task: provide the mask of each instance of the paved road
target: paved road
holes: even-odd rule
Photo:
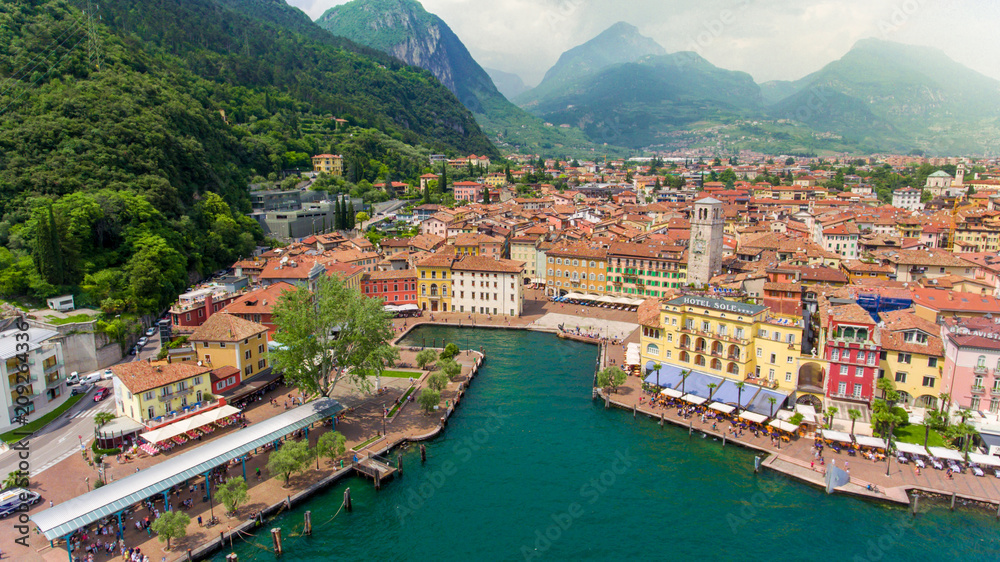
[[[33,436],[29,442],[29,474],[33,477],[73,454],[80,454],[80,435],[87,444],[94,433],[94,416],[99,412],[112,412],[114,408],[114,400],[110,396],[99,402],[94,402],[93,398],[95,390],[91,390],[85,397],[43,430]],[[0,475],[5,475],[16,469],[19,460],[15,451],[9,451],[0,456]],[[98,386],[110,387],[111,381],[102,381]]]
[[[100,382],[80,401],[43,430],[32,436],[29,446],[30,477],[34,477],[73,454],[79,454],[81,437],[84,444],[88,444],[94,433],[95,424],[93,418],[99,412],[114,412],[115,407],[113,396],[109,396],[100,402],[94,402],[93,397],[97,387],[112,387],[111,380]],[[160,338],[156,334],[137,356],[127,356],[119,362],[122,363],[150,358],[154,359],[159,351]],[[0,455],[0,480],[17,468],[19,460],[17,453],[12,450]]]

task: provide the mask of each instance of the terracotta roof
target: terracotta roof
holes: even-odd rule
[[[243,340],[259,333],[268,331],[266,327],[258,323],[252,322],[231,314],[214,314],[207,319],[205,323],[198,327],[188,339],[193,342],[201,341],[232,342]]]
[[[417,271],[413,269],[404,269],[402,270],[396,270],[376,271],[364,274],[362,280],[367,281],[396,280],[403,279],[417,279]]]
[[[227,365],[211,370],[210,375],[212,382],[216,382],[228,379],[230,377],[239,375],[240,370],[232,366]]]
[[[938,311],[947,311],[1000,314],[1000,299],[987,295],[977,295],[972,293],[956,292],[939,289],[913,288],[913,303]]]
[[[111,370],[132,394],[137,394],[206,373],[210,371],[209,367],[183,363],[177,363],[153,365],[145,361],[136,361],[111,366]]]
[[[263,314],[270,313],[274,305],[284,291],[294,291],[298,289],[295,286],[285,282],[278,282],[263,288],[255,290],[240,297],[232,302],[224,308],[221,312],[237,314]]]
[[[663,327],[660,321],[660,299],[646,299],[639,305],[637,315],[639,324],[645,326],[659,328]]]
[[[875,323],[869,313],[859,305],[852,303],[833,307],[829,314],[832,320],[839,322],[858,323],[871,325]]]
[[[523,272],[525,263],[521,261],[502,259],[494,259],[489,257],[466,255],[452,264],[452,271],[480,271],[502,273],[518,273]]]

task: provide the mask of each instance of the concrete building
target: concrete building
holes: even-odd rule
[[[708,285],[709,280],[720,272],[723,253],[723,233],[725,226],[725,220],[722,207],[722,202],[713,198],[707,197],[695,202],[691,218],[691,236],[688,252],[687,281],[698,286]]]

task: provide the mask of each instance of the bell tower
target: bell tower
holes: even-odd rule
[[[721,267],[723,248],[723,235],[725,223],[722,202],[711,197],[707,197],[695,202],[691,218],[691,232],[688,250],[688,260],[687,281],[697,287],[701,287],[707,285],[710,279],[721,272]]]

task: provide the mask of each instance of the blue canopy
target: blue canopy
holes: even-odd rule
[[[770,416],[772,409],[767,397],[772,397],[776,399],[773,409],[775,412],[783,406],[788,396],[787,394],[767,389],[761,388],[759,392],[755,395],[745,408],[758,414]],[[748,393],[744,389],[744,397]]]
[[[704,398],[709,398],[710,391],[707,385],[713,383],[718,387],[724,382],[722,378],[696,371],[691,372],[684,384],[684,392]]]
[[[738,388],[735,386],[735,382],[731,380],[725,380],[714,392],[712,396],[713,401],[736,405],[737,401],[740,397]],[[750,388],[744,388],[742,398],[743,404],[739,404],[742,406],[748,401],[753,392]]]
[[[661,364],[657,380],[657,371],[653,371],[646,377],[645,382],[654,385],[658,383],[661,388],[679,388],[682,377],[681,373],[684,369],[673,365]]]

